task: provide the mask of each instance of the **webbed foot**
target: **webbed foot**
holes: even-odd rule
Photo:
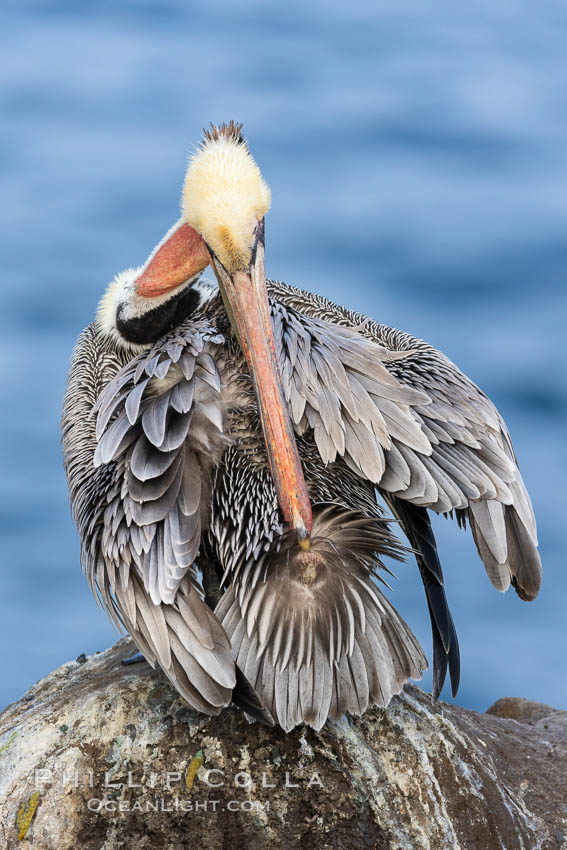
[[[142,662],[146,660],[143,654],[138,651],[133,655],[127,658],[121,660],[121,663],[126,666],[127,665],[131,665]]]

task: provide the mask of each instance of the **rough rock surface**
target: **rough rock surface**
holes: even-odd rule
[[[289,734],[248,723],[242,714],[232,708],[211,719],[189,710],[163,678],[145,663],[123,668],[119,660],[132,653],[132,644],[124,639],[106,652],[65,664],[41,681],[0,716],[0,847],[40,850],[148,850],[296,848],[400,849],[527,850],[567,850],[567,713],[524,700],[502,699],[485,715],[444,704],[432,705],[429,695],[411,686],[385,710],[372,710],[363,717],[327,724],[319,734],[304,726]]]

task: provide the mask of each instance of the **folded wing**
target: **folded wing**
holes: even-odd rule
[[[184,326],[127,362],[108,379],[108,363],[113,361],[112,343],[90,328],[83,333],[74,355],[63,414],[64,452],[75,514],[81,535],[83,564],[94,589],[114,621],[125,626],[149,662],[160,666],[189,703],[203,712],[216,713],[230,701],[236,677],[228,637],[204,601],[194,564],[208,507],[211,470],[216,452],[224,450],[220,380],[213,355],[223,339],[211,330],[193,324],[189,331]]]
[[[503,591],[512,583],[523,599],[534,599],[540,587],[541,571],[534,514],[514,454],[506,426],[490,399],[445,356],[424,342],[339,307],[322,298],[279,284],[271,283],[272,311],[284,388],[291,416],[299,434],[311,428],[322,458],[327,463],[339,455],[359,474],[395,497],[443,514],[456,510],[459,521],[469,521],[478,550],[493,585]]]

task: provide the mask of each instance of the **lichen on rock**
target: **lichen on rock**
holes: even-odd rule
[[[251,724],[233,707],[212,718],[191,710],[162,676],[144,664],[124,668],[119,661],[133,651],[126,639],[105,652],[62,665],[0,715],[0,847],[40,850],[158,850],[266,848],[409,850],[567,850],[567,713],[524,700],[502,699],[485,715],[441,703],[435,704],[419,688],[409,687],[386,710],[374,709],[363,716],[327,723],[319,733],[303,725],[287,735],[280,729]]]

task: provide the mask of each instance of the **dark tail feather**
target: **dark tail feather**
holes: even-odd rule
[[[437,700],[444,685],[448,668],[453,698],[457,694],[460,678],[460,655],[458,638],[445,593],[443,572],[439,558],[435,539],[427,510],[389,495],[387,500],[394,514],[398,518],[411,545],[416,551],[416,559],[426,594],[431,623],[433,647],[433,684],[432,693],[433,699]]]
[[[238,666],[235,664],[236,678],[236,684],[232,694],[232,702],[247,715],[267,726],[273,727],[275,724],[270,712],[264,707],[258,695]]]

